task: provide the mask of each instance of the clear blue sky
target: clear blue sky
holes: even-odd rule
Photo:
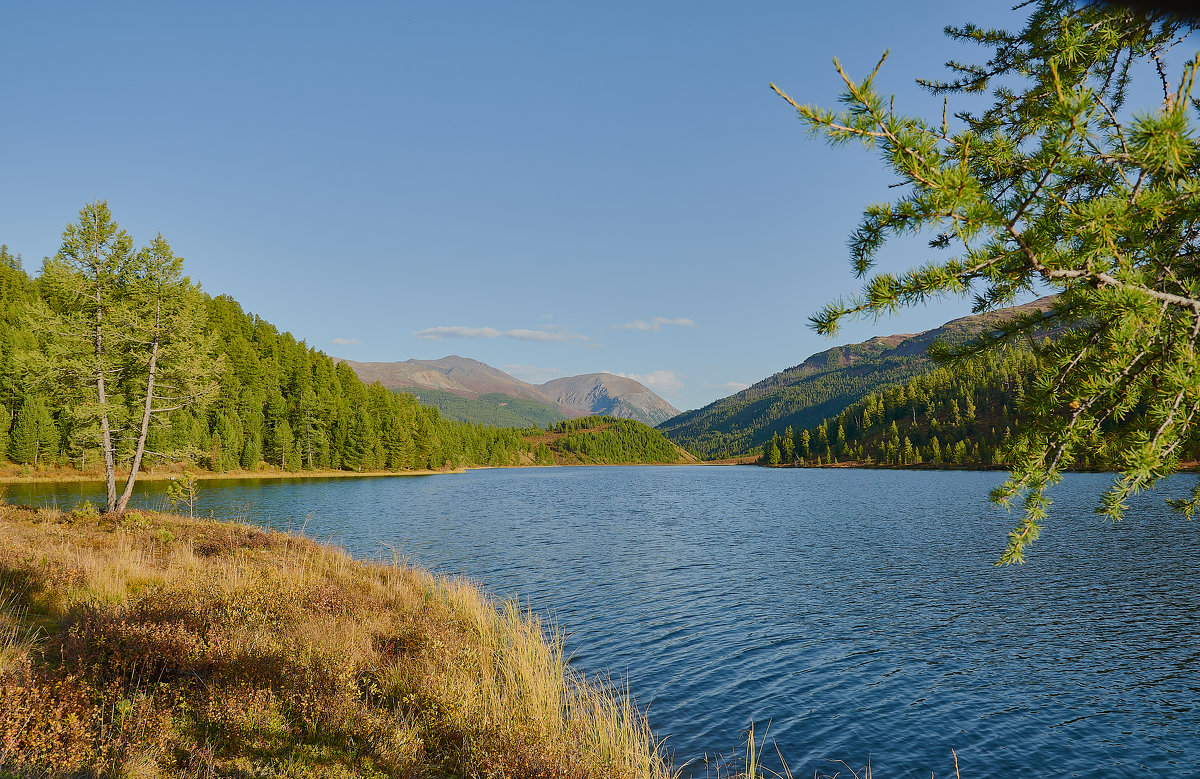
[[[960,3],[810,3],[784,2],[77,3],[4,3],[0,13],[0,237],[35,273],[86,200],[105,199],[139,244],[161,231],[208,293],[233,295],[247,309],[333,356],[386,361],[460,354],[490,363],[529,381],[603,370],[637,376],[681,409],[699,407],[824,349],[879,333],[925,330],[969,309],[963,300],[845,329],[833,343],[809,331],[806,318],[824,302],[855,289],[844,245],[865,204],[888,197],[889,178],[869,153],[857,147],[832,148],[806,134],[793,110],[767,89],[774,80],[799,101],[833,105],[840,83],[830,61],[836,54],[852,74],[866,74],[885,48],[893,51],[880,81],[901,107],[934,114],[941,103],[913,87],[914,76],[941,76],[946,58],[975,56],[945,39],[941,27],[966,21],[1021,26],[1006,2],[979,9]],[[904,268],[923,259],[918,242],[895,247],[888,264]]]

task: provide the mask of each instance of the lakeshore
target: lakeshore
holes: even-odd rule
[[[1066,474],[1039,553],[1018,569],[993,567],[1011,520],[986,500],[1002,473],[830,468],[555,468],[480,469],[446,479],[335,479],[211,480],[201,485],[195,516],[233,517],[249,526],[298,530],[308,538],[333,542],[359,561],[406,559],[438,575],[463,577],[502,601],[518,597],[523,607],[562,627],[572,667],[594,678],[615,678],[646,711],[685,779],[737,775],[748,726],[772,722],[763,759],[777,771],[774,741],[796,776],[826,771],[830,757],[892,777],[953,776],[952,749],[970,775],[976,765],[1016,776],[1056,760],[1066,772],[1117,771],[1135,761],[1151,774],[1169,775],[1172,757],[1195,748],[1195,715],[1179,712],[1165,732],[1155,724],[1178,679],[1194,674],[1187,637],[1195,631],[1195,587],[1186,586],[1198,549],[1169,528],[1170,509],[1162,501],[1186,496],[1195,480],[1178,476],[1137,501],[1126,521],[1116,525],[1094,518],[1091,505],[1111,477],[1100,474]],[[80,507],[80,524],[97,501],[98,484],[12,485],[7,500],[47,511]],[[162,483],[149,483],[133,502],[138,516],[162,505]],[[1024,607],[1049,587],[1063,595],[1031,614]],[[63,522],[44,541],[51,550],[72,527]],[[982,692],[975,683],[984,671],[997,682]],[[1134,538],[1150,555],[1129,557]],[[725,562],[754,560],[753,573]],[[1113,653],[1116,646],[1141,646],[1139,653]],[[40,561],[41,549],[29,551],[22,564]],[[1066,707],[1077,713],[1068,721],[1054,718]],[[1155,620],[1144,619],[1147,603],[1154,603]],[[1066,740],[1076,745],[1068,756],[1058,746]],[[714,766],[711,756],[737,757]]]
[[[576,463],[545,465],[470,466],[440,469],[354,471],[325,469],[290,471],[267,466],[256,470],[237,469],[220,472],[178,465],[154,467],[140,472],[136,482],[167,482],[178,479],[186,472],[199,481],[208,480],[301,480],[305,479],[411,477],[457,474],[478,470],[507,469],[541,469],[591,467],[645,467],[711,465],[741,465],[754,464],[754,458],[747,457],[716,461],[685,461],[670,463]],[[105,477],[101,470],[85,470],[59,467],[28,469],[12,464],[0,466],[0,487],[6,484],[69,483],[104,483]],[[118,490],[122,489],[129,472],[117,469]]]
[[[66,775],[83,770],[123,776],[180,775],[399,776],[453,775],[665,779],[671,775],[640,713],[624,698],[574,672],[564,660],[561,637],[512,602],[496,602],[462,579],[438,577],[401,561],[356,562],[346,551],[288,534],[243,525],[143,511],[114,516],[0,505],[0,770]]]
[[[269,467],[257,470],[238,469],[221,472],[177,465],[173,466],[157,466],[139,473],[137,482],[164,482],[177,479],[186,471],[198,480],[237,479],[257,479],[272,480],[318,478],[365,478],[403,476],[425,476],[439,474],[465,473],[468,468],[458,468],[435,470],[408,470],[398,471],[374,470],[361,472],[329,469],[290,471]],[[56,467],[33,470],[10,464],[0,468],[0,484],[11,483],[102,483],[106,480],[103,471]],[[129,472],[117,470],[118,489],[122,489]]]

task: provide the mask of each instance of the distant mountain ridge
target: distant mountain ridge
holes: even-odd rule
[[[491,393],[472,398],[446,391],[417,387],[405,387],[394,390],[413,395],[422,405],[438,407],[442,416],[453,420],[503,428],[546,428],[569,418],[560,408],[539,401],[497,393]]]
[[[636,380],[607,373],[595,373],[557,379],[541,384],[538,388],[561,405],[591,409],[590,413],[636,420],[654,426],[680,414],[677,409]]]
[[[906,381],[935,367],[927,351],[935,341],[960,344],[1013,316],[1049,309],[1053,298],[1045,298],[1023,305],[951,320],[940,327],[920,333],[877,336],[860,343],[839,346],[814,354],[799,364],[764,379],[735,394],[712,403],[702,409],[686,412],[659,425],[671,440],[706,459],[748,454],[791,424],[797,431],[815,426],[824,419],[837,416],[844,408],[882,387]]]
[[[527,383],[485,363],[455,355],[435,360],[408,360],[401,362],[360,362],[334,358],[349,365],[362,380],[368,384],[377,381],[391,389],[408,391],[433,390],[474,400],[489,396],[486,402],[497,405],[493,396],[501,395],[542,404],[547,407],[547,412],[536,411],[525,404],[528,420],[545,418],[545,413],[556,412],[566,419],[598,414],[635,420],[654,426],[680,413],[673,406],[636,380],[607,373],[595,373],[557,379],[538,385]],[[472,404],[448,404],[459,414],[470,418],[474,413]],[[432,403],[444,396],[431,392]],[[483,421],[467,418],[462,421]]]

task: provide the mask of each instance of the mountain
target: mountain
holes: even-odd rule
[[[344,360],[366,384],[378,381],[386,387],[422,395],[423,401],[437,406],[454,419],[495,425],[494,419],[512,418],[503,396],[523,402],[507,404],[522,409],[518,416],[528,424],[545,425],[538,420],[557,415],[558,420],[596,414],[636,420],[653,426],[680,413],[674,407],[637,381],[607,373],[596,373],[558,379],[539,385],[530,384],[477,360],[452,355],[438,360],[409,360],[401,362],[359,362]],[[460,403],[449,399],[445,393],[471,400],[484,400],[485,405]],[[437,393],[421,393],[432,389]]]
[[[437,407],[443,417],[454,420],[504,428],[544,428],[568,418],[557,406],[543,402],[496,393],[484,394],[475,398],[465,397],[449,391],[416,387],[403,387],[396,390],[412,394],[424,405]]]
[[[927,353],[934,341],[960,344],[1012,316],[1050,308],[1051,298],[1042,298],[1029,304],[956,319],[928,332],[875,337],[861,343],[839,346],[814,354],[798,365],[775,374],[742,391],[695,411],[686,412],[659,425],[670,439],[706,459],[751,453],[789,425],[798,430],[814,427],[824,419],[835,417],[846,407],[874,391],[890,385],[899,384],[935,368]]]
[[[595,373],[555,379],[538,386],[540,390],[560,404],[581,409],[590,409],[589,413],[636,420],[652,425],[656,425],[678,415],[679,411],[659,396],[635,380],[606,373]]]
[[[414,387],[447,391],[463,397],[476,398],[485,394],[503,394],[508,396],[553,403],[537,388],[485,363],[455,355],[435,360],[409,360],[401,362],[359,362],[337,359],[350,366],[361,379],[368,384],[377,381],[391,389]],[[567,416],[581,416],[576,412]]]

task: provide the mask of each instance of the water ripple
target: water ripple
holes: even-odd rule
[[[1046,533],[1024,567],[992,567],[1012,519],[985,502],[999,474],[694,468],[580,468],[481,472],[426,478],[204,483],[204,510],[305,532],[344,544],[357,555],[372,556],[394,547],[437,571],[468,576],[499,596],[516,595],[564,629],[574,665],[628,685],[676,756],[697,777],[709,771],[704,757],[732,751],[750,724],[776,741],[797,776],[867,765],[881,778],[953,775],[954,748],[966,775],[1196,775],[1200,770],[1200,526],[1182,522],[1162,505],[1163,493],[1184,494],[1195,480],[1184,476],[1136,502],[1120,525],[1097,519],[1090,508],[1110,477],[1073,474],[1061,485]],[[15,486],[9,500],[72,503],[94,488],[73,485],[36,494]]]

